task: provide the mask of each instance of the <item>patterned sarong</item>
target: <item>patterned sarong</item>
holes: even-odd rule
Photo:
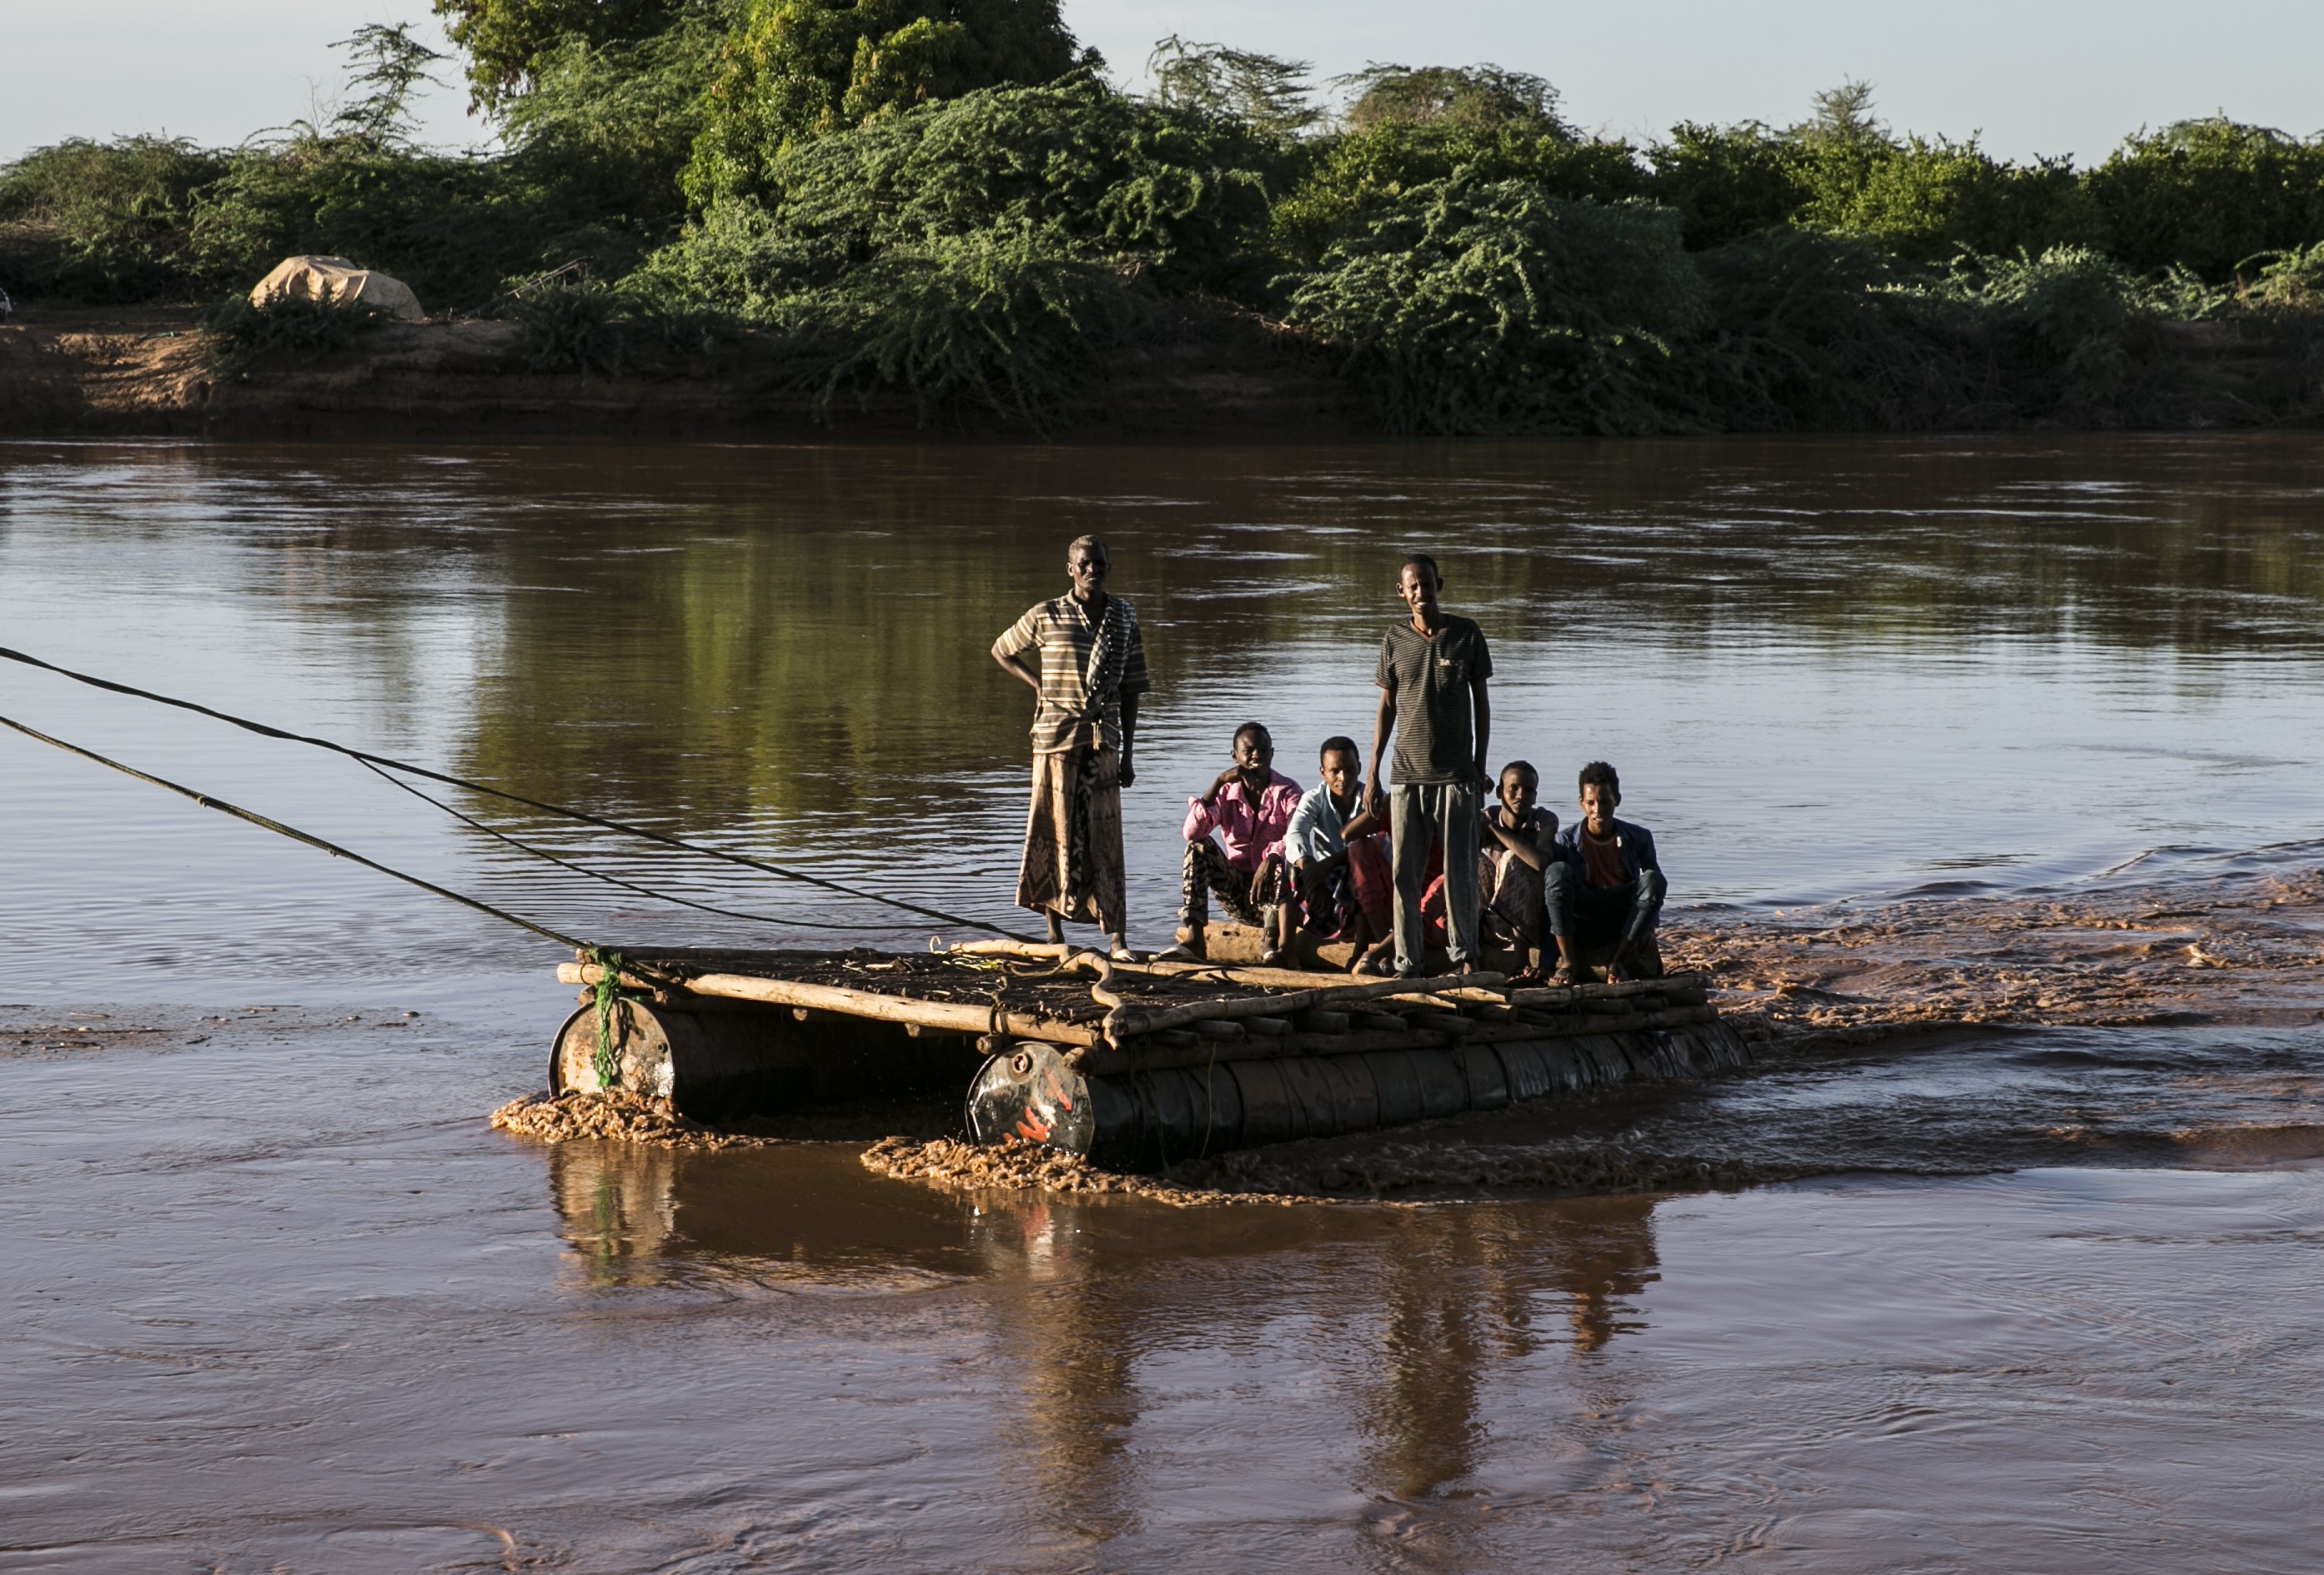
[[[1016,900],[1022,908],[1054,911],[1067,919],[1096,923],[1109,935],[1122,935],[1125,924],[1125,870],[1117,755],[1111,751],[1082,748],[1035,754],[1026,838]]]

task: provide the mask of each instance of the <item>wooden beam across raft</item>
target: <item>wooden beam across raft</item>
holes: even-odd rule
[[[682,989],[697,995],[778,1006],[815,1009],[948,1033],[979,1036],[989,1034],[1084,1046],[1103,1042],[1101,1027],[1014,1012],[998,1012],[987,1006],[946,1002],[751,975],[704,973],[676,981]],[[562,983],[595,986],[606,972],[599,964],[560,963],[557,975]],[[668,982],[625,972],[620,982],[639,989],[665,988]]]

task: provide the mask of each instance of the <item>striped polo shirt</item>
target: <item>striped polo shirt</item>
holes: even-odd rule
[[[1090,738],[1089,696],[1084,681],[1098,631],[1084,605],[1068,594],[1031,607],[991,649],[996,657],[1014,657],[1038,647],[1041,680],[1038,705],[1031,730],[1032,750],[1036,754],[1065,752],[1095,741],[1107,751],[1120,751],[1122,742],[1120,695],[1143,694],[1151,689],[1139,625],[1128,602],[1109,594],[1108,601],[1120,607],[1128,636],[1121,680],[1115,694],[1106,696],[1096,719],[1102,738]]]

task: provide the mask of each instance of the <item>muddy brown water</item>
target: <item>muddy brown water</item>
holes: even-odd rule
[[[1001,920],[1023,795],[1023,697],[982,655],[992,631],[1055,585],[1064,541],[1102,530],[1149,633],[1158,686],[1128,806],[1135,939],[1168,924],[1177,815],[1246,714],[1275,725],[1283,769],[1305,780],[1323,732],[1367,733],[1372,653],[1397,557],[1426,544],[1496,644],[1495,754],[1533,758],[1554,788],[1602,755],[1662,843],[1684,924],[1766,966],[1737,987],[1831,1003],[1824,1038],[1746,1077],[1421,1128],[1281,1164],[1353,1179],[1328,1203],[1169,1207],[1146,1199],[953,1192],[871,1175],[847,1141],[702,1153],[505,1138],[482,1115],[535,1085],[567,999],[536,942],[9,735],[0,745],[7,978],[0,983],[0,1570],[1563,1569],[2287,1570],[2311,1563],[2324,1208],[2316,980],[2269,892],[2313,893],[2324,829],[2324,450],[2308,437],[1421,447],[1342,451],[0,446],[0,644]],[[549,870],[335,760],[6,668],[0,711],[583,934],[665,944],[926,943],[874,910],[489,811],[498,827],[764,921],[688,916]],[[2168,995],[2179,954],[2201,987],[2135,1018],[1941,1027],[2089,979]],[[1926,1031],[1855,1039],[1862,990],[1909,987],[1928,974]]]

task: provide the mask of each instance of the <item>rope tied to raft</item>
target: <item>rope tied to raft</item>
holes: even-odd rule
[[[586,962],[598,968],[594,997],[596,1035],[592,1065],[602,1091],[612,1092],[617,1088],[620,1072],[620,1054],[613,1036],[615,1014],[621,1003],[632,998],[623,995],[619,982],[622,959],[618,952],[594,946],[581,948]]]
[[[0,659],[42,670],[92,687],[197,714],[258,735],[338,753],[364,765],[460,788],[544,813],[726,863],[745,867],[783,879],[940,922],[1023,942],[1030,938],[989,922],[969,918],[907,899],[862,889],[756,857],[690,841],[632,823],[535,798],[313,735],[294,732],[185,699],[171,696],[65,668],[18,649],[0,646]],[[19,732],[208,803],[193,791],[163,782],[13,723]],[[317,841],[238,809],[240,817],[311,843]],[[578,868],[510,837],[500,839],[530,853]],[[708,906],[651,890],[645,895],[690,907]],[[515,920],[524,927],[551,935],[527,921]],[[610,879],[586,870],[581,871],[598,879]],[[367,860],[359,860],[374,868],[385,869]]]

